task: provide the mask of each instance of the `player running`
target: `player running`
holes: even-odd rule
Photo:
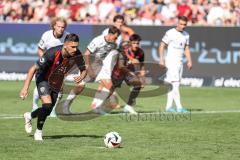
[[[37,128],[34,135],[34,140],[42,140],[42,132],[43,126],[47,117],[51,112],[55,104],[65,76],[72,67],[76,64],[81,72],[81,75],[74,77],[74,82],[79,83],[85,78],[86,74],[85,63],[81,53],[78,49],[79,43],[79,37],[75,34],[68,34],[65,39],[63,45],[57,46],[49,49],[45,53],[29,70],[23,87],[20,93],[20,96],[23,100],[27,97],[30,84],[33,77],[35,73],[37,87],[40,98],[42,102],[42,107],[38,108],[34,111],[30,113],[29,111],[24,114],[25,122],[25,129],[27,133],[31,133],[32,129],[32,124],[31,122],[33,118],[38,118],[37,123]]]
[[[38,56],[41,58],[44,54],[44,52],[50,48],[61,45],[64,43],[64,40],[67,34],[69,34],[69,33],[65,31],[67,24],[66,20],[60,17],[56,17],[58,18],[54,18],[51,23],[51,27],[52,29],[47,31],[43,33],[40,40],[38,44]],[[32,109],[33,111],[37,109],[38,107],[38,103],[39,97],[37,87],[35,87],[33,94],[33,102]],[[52,117],[55,117],[55,115],[54,108],[51,114]]]

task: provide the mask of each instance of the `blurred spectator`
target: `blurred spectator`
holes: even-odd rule
[[[192,19],[192,9],[188,3],[188,0],[180,0],[180,1],[177,6],[178,15],[177,16],[179,17],[184,16],[188,18],[188,22],[189,20],[191,23]],[[189,2],[191,2],[190,0]]]
[[[45,18],[46,12],[46,6],[43,2],[42,0],[37,0],[33,5],[34,9],[33,18],[32,17],[32,22],[37,22],[46,21],[46,16]]]
[[[111,20],[115,15],[120,14],[124,15],[125,19],[128,24],[145,25],[174,25],[177,21],[178,16],[186,16],[189,20],[189,25],[233,26],[240,26],[240,0],[35,0],[0,0],[0,22],[48,22],[53,17],[59,16],[64,17],[71,22],[78,22],[88,24],[111,24]]]
[[[111,19],[109,15],[114,9],[114,6],[111,0],[103,0],[99,3],[98,8],[99,18],[100,22],[105,23],[103,22],[108,21],[108,23],[111,23]]]
[[[51,18],[56,17],[57,7],[58,7],[56,1],[57,0],[50,0],[49,5],[47,8],[47,11],[46,16],[48,16],[51,20]]]

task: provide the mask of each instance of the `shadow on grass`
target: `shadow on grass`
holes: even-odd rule
[[[70,138],[96,138],[94,139],[99,138],[103,138],[103,136],[95,135],[52,135],[50,136],[43,136],[44,139],[55,139]]]

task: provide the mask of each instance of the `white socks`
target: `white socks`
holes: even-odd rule
[[[72,89],[66,99],[63,106],[63,112],[66,113],[70,113],[70,112],[69,109],[70,111],[70,106],[69,106],[71,102],[75,99],[77,95],[75,93],[73,89]]]
[[[173,89],[169,92],[168,92],[167,96],[167,100],[166,109],[167,110],[171,108],[173,103]]]
[[[102,90],[96,92],[96,93],[91,106],[92,106],[92,109],[96,109],[96,108],[100,107],[107,98],[109,96],[110,90],[106,89],[108,88],[103,87]]]
[[[68,95],[66,100],[73,101],[71,100],[75,99],[76,95],[74,91],[75,90],[71,90],[69,94],[70,95]]]
[[[180,86],[179,82],[175,82],[174,84],[173,82],[173,96],[177,109],[181,109],[182,107],[182,105],[180,99],[179,84]]]
[[[177,109],[181,109],[182,107],[182,105],[180,99],[180,94],[179,89],[180,83],[178,82],[173,82],[172,85],[173,88],[172,89],[168,94],[167,97],[167,101],[166,110],[167,110],[172,107],[173,103],[173,99],[176,105]]]

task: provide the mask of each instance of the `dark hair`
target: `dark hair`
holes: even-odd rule
[[[54,27],[58,21],[63,22],[65,26],[66,29],[67,25],[67,22],[65,18],[61,17],[56,17],[52,19],[51,22],[51,28],[54,29]]]
[[[109,29],[108,33],[114,34],[118,33],[119,36],[121,32],[117,27],[113,26],[110,26]]]
[[[114,15],[113,22],[115,22],[119,19],[123,21],[124,23],[124,16],[120,15],[116,15],[115,17]]]
[[[79,38],[77,34],[71,33],[69,34],[65,37],[64,42],[79,42]]]
[[[135,34],[134,34],[129,37],[129,41],[141,41],[142,40],[140,36],[141,35]]]
[[[188,22],[188,18],[184,16],[180,16],[179,15],[178,20],[182,20],[183,21]]]

